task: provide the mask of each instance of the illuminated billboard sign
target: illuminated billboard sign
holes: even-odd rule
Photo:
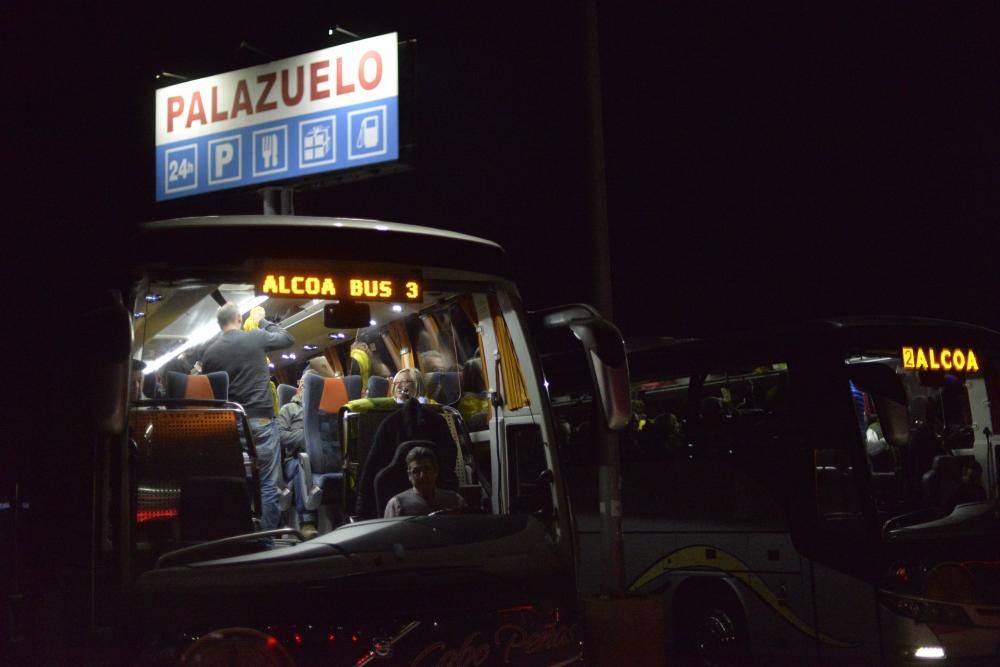
[[[398,159],[398,82],[397,33],[392,33],[257,66],[190,81],[161,89],[156,92],[156,199],[160,201],[249,185],[280,181]]]

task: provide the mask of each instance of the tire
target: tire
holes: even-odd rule
[[[734,667],[752,664],[746,618],[743,610],[734,594],[722,586],[715,585],[691,590],[683,602],[675,607],[675,620],[677,656],[678,664],[693,667]]]

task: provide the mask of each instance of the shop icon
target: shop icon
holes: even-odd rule
[[[305,168],[332,163],[336,162],[336,155],[335,116],[329,116],[301,123],[299,127],[299,156],[300,167]]]

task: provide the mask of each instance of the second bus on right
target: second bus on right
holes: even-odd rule
[[[628,589],[662,597],[668,656],[683,664],[831,664],[919,664],[996,659],[1000,645],[1000,530],[996,465],[1000,414],[1000,333],[965,324],[911,319],[823,321],[707,340],[662,339],[632,346],[629,356],[634,418],[621,449],[623,525]],[[600,457],[586,445],[592,408],[586,387],[545,368],[561,429],[563,458],[579,539],[578,583],[583,591],[599,589],[601,547],[596,477]]]

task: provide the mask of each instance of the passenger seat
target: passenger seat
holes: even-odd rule
[[[328,378],[310,374],[304,377],[302,404],[305,451],[299,455],[300,472],[295,485],[295,493],[300,494],[307,510],[317,510],[323,505],[341,507],[344,490],[343,483],[343,464],[341,436],[339,430],[339,410],[350,400],[360,398],[361,390],[360,376],[351,376]],[[320,512],[320,524],[321,532],[331,529],[339,521],[329,513]]]
[[[188,375],[177,372],[171,371],[166,373],[166,398],[186,399],[228,400],[229,377],[225,371],[220,371],[199,375]]]

